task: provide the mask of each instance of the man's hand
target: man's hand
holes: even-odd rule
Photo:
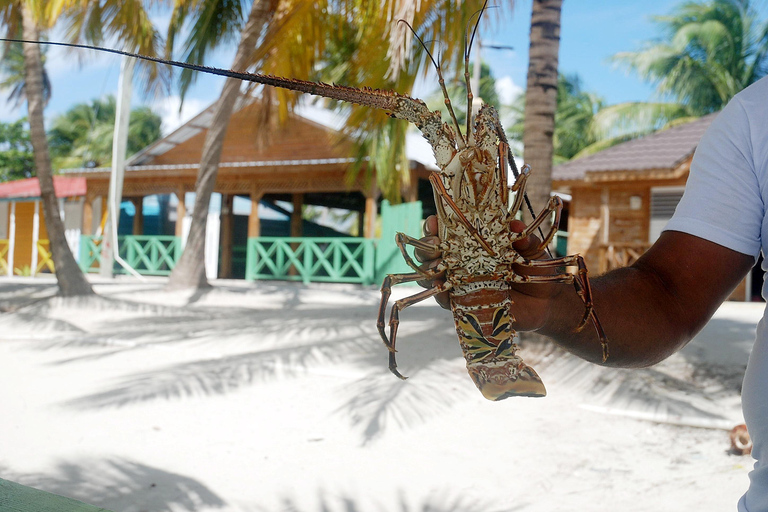
[[[529,301],[532,308],[533,318],[527,319],[529,315],[518,313],[518,307],[515,312],[518,328],[526,330],[540,326],[543,321],[546,310],[546,300],[556,293],[556,287],[561,285],[539,284],[529,284],[525,285],[516,285],[511,293],[511,299],[516,303],[521,302],[520,306],[525,308]],[[541,241],[534,235],[516,241],[513,245],[514,249],[525,258],[530,260],[544,257],[546,249],[538,250]],[[437,246],[440,242],[438,235],[438,219],[434,215],[427,218],[424,227],[424,237],[420,240]],[[439,264],[442,256],[440,252],[428,252],[416,249],[415,254],[416,259],[424,264],[422,268],[433,268]],[[551,273],[551,270],[544,270],[516,267],[514,271],[524,274],[533,275],[538,274]],[[450,309],[449,293],[445,292],[435,296],[436,301],[445,309]],[[522,221],[514,220],[510,222],[510,229],[520,234],[526,227]],[[445,281],[441,277],[433,281],[424,280],[418,283],[425,288],[430,288],[439,283]]]

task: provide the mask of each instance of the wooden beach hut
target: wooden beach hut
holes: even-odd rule
[[[256,278],[283,275],[288,267],[315,266],[315,278],[355,279],[369,283],[379,271],[372,270],[378,211],[381,207],[380,193],[362,171],[356,179],[350,179],[349,171],[355,160],[353,144],[335,128],[292,112],[282,127],[271,127],[269,137],[262,141],[255,130],[263,108],[258,100],[243,97],[235,108],[225,139],[215,190],[221,197],[221,209],[209,215],[206,265],[209,278],[238,276]],[[189,213],[205,136],[214,114],[211,106],[170,134],[131,157],[127,163],[123,187],[123,200],[132,201],[134,214],[130,227],[122,220],[126,258],[140,264],[142,273],[167,274],[178,257],[189,226]],[[86,270],[98,267],[98,229],[101,223],[109,185],[110,168],[65,169],[64,175],[86,180],[86,190],[83,201],[80,264]],[[357,213],[358,237],[331,233],[301,221],[302,205],[312,205],[346,209]],[[170,196],[164,229],[146,235],[144,213],[146,198],[158,195]],[[293,206],[281,212],[290,216],[286,231],[266,233],[260,215],[267,207],[280,211],[278,200]],[[411,160],[414,187],[404,195],[416,199],[419,176],[426,177],[425,165]],[[246,216],[235,214],[236,198],[250,203]],[[315,240],[312,230],[321,231],[322,241]],[[422,215],[411,207],[409,218]],[[403,222],[403,211],[393,216]],[[419,234],[414,221],[410,230]]]
[[[0,184],[0,275],[32,275],[43,272],[54,272],[45,222],[43,217],[39,182],[37,178],[28,178]],[[79,243],[82,201],[86,193],[86,180],[82,178],[54,176],[54,192],[59,201],[59,208],[64,222],[68,242],[76,251]]]
[[[715,118],[715,113],[688,123],[614,146],[598,153],[556,166],[553,170],[553,189],[570,196],[568,218],[568,253],[582,253],[589,267],[601,273],[617,267],[630,265],[642,255],[658,237],[673,213],[682,195],[688,176],[694,152],[704,132]],[[762,279],[758,272],[742,283],[731,298],[750,301],[760,285],[752,279]]]

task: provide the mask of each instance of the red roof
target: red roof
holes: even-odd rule
[[[30,178],[0,183],[0,199],[13,199],[36,198],[41,196],[39,182],[38,178]],[[83,177],[76,177],[54,176],[54,188],[56,197],[61,198],[65,197],[82,196],[86,195],[86,179]]]

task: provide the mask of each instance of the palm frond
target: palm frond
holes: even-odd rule
[[[659,103],[625,102],[600,109],[593,118],[591,129],[593,135],[597,141],[627,137],[634,138],[660,129],[675,119],[692,116],[690,110],[686,107],[677,103]]]

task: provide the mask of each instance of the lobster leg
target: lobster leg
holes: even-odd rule
[[[392,306],[389,324],[390,330],[390,337],[389,342],[385,341],[389,349],[389,369],[394,375],[403,380],[407,379],[397,369],[395,350],[396,337],[399,324],[399,312],[407,307],[450,289],[451,285],[448,282],[439,284],[430,289],[425,290],[414,295],[396,301]],[[419,274],[415,274],[419,279]],[[384,330],[381,328],[380,333]]]
[[[537,253],[547,248],[554,238],[559,228],[563,205],[562,200],[556,196],[550,200],[550,204],[555,203],[554,206],[555,217],[550,228],[550,230],[546,237],[541,240],[535,251]],[[543,214],[539,217],[543,220],[544,216]]]
[[[426,271],[417,265],[406,251],[406,245],[410,245],[418,249],[429,252],[435,252],[440,250],[439,246],[423,242],[420,240],[405,234],[397,232],[395,239],[396,243],[399,248],[406,263],[409,266],[424,277],[429,277]]]
[[[511,189],[512,191],[516,193],[515,197],[515,201],[512,206],[512,207],[507,210],[514,215],[521,209],[525,194],[525,189],[526,183],[530,175],[530,165],[524,165],[521,173],[517,177]]]
[[[509,196],[508,178],[507,171],[509,163],[508,160],[509,148],[507,143],[501,141],[498,146],[499,174],[498,185],[499,183],[499,202],[506,208],[508,208]]]
[[[541,226],[544,221],[551,212],[557,212],[556,218],[557,224],[559,224],[560,212],[562,208],[562,200],[557,196],[552,196],[547,205],[540,213],[534,221],[526,227],[521,234],[521,238],[524,238],[528,236]],[[544,238],[554,237],[554,232],[551,232],[549,236]],[[555,230],[556,232],[556,225],[554,222]]]
[[[576,328],[576,332],[582,330],[590,319],[591,320],[601,344],[603,363],[607,360],[609,353],[607,337],[594,309],[591,286],[589,282],[587,269],[582,256],[577,254],[569,256],[547,260],[527,260],[518,264],[532,268],[550,268],[564,266],[575,266],[579,269],[575,274],[565,273],[554,275],[522,275],[511,272],[503,278],[508,282],[525,283],[572,283],[578,295],[584,304],[585,308],[584,316]]]
[[[392,352],[394,351],[394,345],[387,337],[385,331],[386,324],[384,318],[389,298],[391,295],[391,287],[395,285],[405,283],[426,279],[432,279],[440,277],[444,274],[444,270],[430,269],[423,273],[390,274],[386,276],[382,284],[381,291],[381,299],[378,313],[377,328],[382,339],[386,347]]]

